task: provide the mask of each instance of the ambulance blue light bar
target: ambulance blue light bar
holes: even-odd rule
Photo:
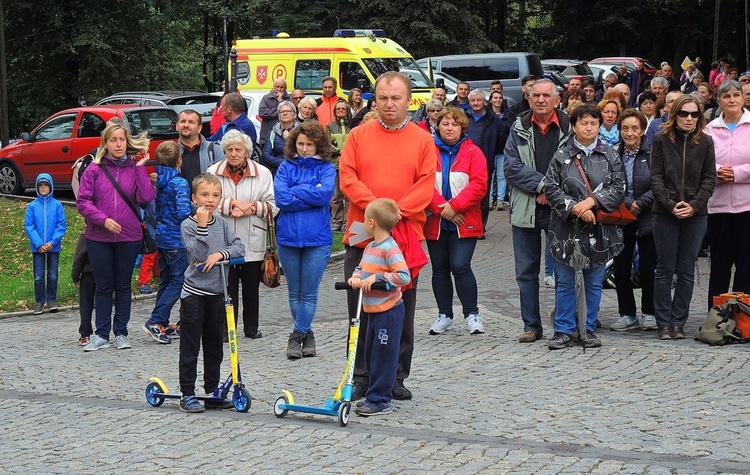
[[[385,38],[386,36],[385,31],[382,29],[337,29],[334,33],[334,37],[370,37],[372,36]]]

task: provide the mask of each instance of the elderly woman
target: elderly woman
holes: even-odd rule
[[[85,347],[83,351],[94,351],[110,347],[110,330],[114,331],[116,349],[131,348],[127,326],[129,322],[131,309],[131,279],[143,237],[140,208],[155,199],[155,192],[144,166],[149,159],[148,154],[136,162],[135,154],[148,152],[149,141],[145,133],[138,138],[133,138],[125,124],[120,121],[110,121],[102,133],[101,140],[94,160],[81,177],[77,203],[77,208],[86,221],[85,237],[87,250],[92,265],[96,289],[94,300],[96,312],[96,333]],[[111,319],[114,302],[114,320]],[[126,196],[121,196],[118,187]]]
[[[608,97],[599,102],[598,107],[601,112],[603,120],[599,132],[599,138],[602,143],[607,146],[614,147],[620,143],[620,137],[617,125],[617,120],[622,110],[620,102],[616,97]]]
[[[447,107],[438,116],[438,131],[434,137],[437,155],[436,176],[433,198],[427,209],[429,213],[424,227],[424,231],[433,271],[432,286],[438,308],[438,317],[428,331],[432,336],[453,329],[453,290],[452,273],[458,296],[463,308],[463,314],[471,334],[485,333],[478,311],[477,301],[478,297],[477,283],[471,267],[471,261],[477,242],[477,238],[483,234],[483,229],[480,203],[487,190],[487,164],[483,153],[466,135],[469,124],[466,114],[458,107]]]
[[[246,249],[245,264],[230,267],[228,286],[231,299],[239,310],[238,294],[240,280],[242,283],[242,310],[244,335],[252,339],[263,337],[259,328],[259,296],[260,270],[267,246],[266,233],[268,214],[275,215],[278,211],[275,203],[272,173],[265,167],[249,159],[253,150],[252,140],[242,132],[231,130],[223,137],[220,144],[226,158],[209,167],[208,172],[217,176],[222,186],[222,197],[218,209],[221,215],[230,221],[235,232],[242,241]],[[292,103],[284,100],[279,107]],[[273,135],[274,128],[268,137]]]
[[[337,167],[340,152],[343,148],[350,131],[350,124],[352,116],[350,108],[348,103],[341,98],[334,106],[334,119],[327,126],[331,142],[334,147],[333,154],[335,158]],[[336,178],[334,197],[331,203],[332,210],[331,227],[333,231],[338,232],[344,230],[345,226],[346,206],[347,201],[340,189],[339,179],[337,173]]]
[[[439,113],[445,108],[442,102],[436,99],[430,99],[426,104],[425,108],[427,116],[426,120],[420,121],[417,125],[422,128],[430,134],[434,134],[437,130],[437,120]]]
[[[329,137],[322,125],[316,121],[309,121],[302,124],[292,132],[286,146],[286,161],[280,166],[274,181],[275,193],[278,198],[279,213],[277,239],[279,256],[284,270],[288,288],[290,312],[294,322],[294,328],[288,339],[287,359],[315,356],[316,347],[312,326],[317,306],[319,286],[331,253],[332,238],[329,206],[333,194],[337,172],[331,161],[331,146]]]
[[[644,116],[647,122],[646,131],[653,120],[660,116],[657,106],[657,97],[651,91],[645,91],[637,99],[638,109]]]
[[[317,106],[315,99],[309,96],[305,96],[299,103],[297,107],[298,107],[297,121],[300,123],[304,122],[308,120],[317,120],[317,117],[315,113]]]
[[[654,137],[651,153],[651,188],[655,197],[653,224],[653,234],[658,257],[654,287],[654,307],[658,339],[685,339],[684,326],[688,318],[694,283],[694,267],[707,225],[707,203],[713,192],[716,178],[715,155],[712,137],[703,133],[705,121],[700,100],[690,95],[684,95],[672,103],[668,118],[661,132]],[[676,273],[677,279],[672,298],[672,279]]]
[[[728,291],[734,265],[735,270],[732,287],[732,291],[750,293],[750,248],[745,240],[750,233],[750,111],[743,110],[743,97],[740,83],[731,79],[723,82],[718,89],[718,97],[722,111],[721,115],[706,126],[705,133],[713,138],[717,173],[715,190],[708,202],[708,235],[710,251],[711,269],[709,284],[708,307],[712,307],[712,298]]]
[[[262,163],[271,171],[272,175],[275,175],[276,171],[284,159],[284,150],[286,140],[291,132],[300,123],[296,120],[297,108],[291,101],[286,100],[279,103],[277,108],[279,120],[273,127],[268,134],[263,147]],[[300,104],[304,102],[303,98]]]
[[[644,138],[647,122],[644,114],[633,109],[626,109],[618,118],[618,126],[622,140],[619,147],[619,153],[625,172],[626,185],[624,202],[636,217],[636,221],[622,228],[624,243],[624,250],[614,258],[614,274],[620,318],[609,328],[614,331],[624,331],[641,327],[644,330],[656,330],[653,299],[654,272],[657,258],[653,236],[653,215],[651,211],[654,199],[650,186],[650,148]],[[639,251],[639,272],[642,292],[641,299],[642,319],[637,317],[632,278],[632,261],[636,243]]]
[[[570,118],[571,128],[575,135],[568,144],[556,152],[550,164],[545,180],[546,196],[553,209],[551,216],[548,235],[553,256],[556,261],[557,283],[555,317],[555,334],[548,344],[550,350],[562,349],[573,345],[572,335],[577,331],[587,336],[584,340],[586,347],[600,347],[601,342],[594,332],[602,293],[602,283],[607,262],[619,253],[623,247],[622,232],[617,226],[597,223],[595,213],[597,207],[606,211],[613,211],[622,204],[625,188],[624,171],[617,152],[604,144],[598,137],[599,128],[603,120],[601,112],[596,106],[588,104],[574,110]],[[575,239],[579,239],[580,248],[589,261],[587,267],[583,269],[587,311],[586,328],[577,328],[576,309],[575,270],[572,261]]]

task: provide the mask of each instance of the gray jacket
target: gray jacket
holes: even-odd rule
[[[579,226],[580,243],[583,254],[589,258],[589,268],[603,265],[622,251],[624,244],[622,229],[614,225],[591,224],[583,222],[571,214],[572,206],[592,195],[597,203],[597,208],[612,212],[622,204],[625,190],[625,173],[618,153],[611,147],[604,145],[601,141],[588,156],[572,143],[559,150],[554,156],[545,178],[547,197],[553,209],[551,214],[548,237],[552,254],[556,261],[569,265],[573,256],[576,220]],[[587,175],[593,194],[588,192],[580,172],[573,159],[576,155],[579,159]]]
[[[211,165],[224,159],[225,155],[221,147],[218,142],[210,141],[204,138],[201,138],[200,147],[199,145],[200,169],[203,174],[209,167]],[[184,145],[178,140],[180,155],[184,155]]]
[[[261,124],[260,135],[258,139],[260,145],[264,144],[268,133],[278,121],[278,106],[280,103],[273,90],[271,92],[263,96],[259,104],[258,114],[262,119]],[[285,92],[281,100],[290,100],[290,96],[288,92]]]
[[[504,170],[506,179],[509,186],[510,204],[510,221],[511,225],[523,228],[535,228],[536,198],[544,188],[544,174],[537,172],[535,167],[534,132],[531,121],[532,111],[527,111],[516,119],[511,129],[504,151]],[[558,137],[558,148],[562,148],[568,140],[570,127],[568,115],[556,109],[560,126]]]

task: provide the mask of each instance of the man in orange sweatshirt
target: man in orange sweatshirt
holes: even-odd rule
[[[316,112],[319,121],[325,128],[332,121],[334,120],[334,108],[336,103],[339,99],[336,93],[337,81],[334,77],[327,76],[322,79],[322,97],[316,100],[318,105]]]
[[[361,260],[364,248],[369,241],[360,241],[360,234],[352,232],[352,225],[364,222],[364,211],[367,205],[376,198],[391,198],[397,202],[401,219],[409,225],[419,241],[424,240],[423,227],[426,218],[425,210],[433,197],[437,157],[434,142],[429,134],[408,119],[407,111],[411,98],[411,80],[401,72],[386,72],[377,79],[375,87],[375,99],[380,118],[353,128],[343,149],[339,165],[341,191],[351,200],[346,222],[348,226],[344,239],[346,254],[344,277],[348,280]],[[404,327],[401,335],[397,379],[393,389],[393,398],[398,400],[411,399],[412,395],[402,382],[409,376],[414,344],[414,320],[417,279],[412,275],[413,287],[402,292],[405,308]],[[368,377],[363,358],[367,314],[362,315],[354,377],[352,400],[360,399],[368,389]],[[349,291],[347,298],[350,320],[356,315],[357,291]]]

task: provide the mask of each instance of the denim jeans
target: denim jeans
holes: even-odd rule
[[[506,180],[504,174],[504,154],[495,155],[494,161],[495,165],[495,173],[490,178],[490,195],[491,201],[504,201],[506,193]]]
[[[577,305],[575,283],[575,269],[570,266],[557,261],[556,266],[557,284],[556,295],[555,331],[572,335],[578,327],[576,316]],[[602,294],[602,283],[607,265],[601,265],[583,270],[587,315],[586,330],[594,331],[596,327],[596,322]]]
[[[305,335],[310,330],[316,311],[318,300],[318,293],[321,281],[331,253],[330,246],[294,247],[278,245],[278,253],[287,283],[290,309],[294,323],[294,330]]]
[[[438,240],[426,240],[433,272],[432,279],[432,286],[439,312],[453,319],[453,283],[451,279],[451,273],[455,282],[456,292],[462,305],[464,317],[478,313],[477,298],[478,291],[476,279],[471,267],[471,262],[476,245],[477,238],[465,238],[461,239],[456,231],[441,230]]]
[[[653,235],[638,236],[638,221],[622,227],[624,238],[624,250],[613,260],[615,285],[618,301],[618,308],[620,316],[636,316],[637,311],[632,282],[633,256],[636,242],[638,246],[639,260],[638,266],[642,291],[641,304],[641,312],[645,315],[654,315],[654,309],[653,299],[654,273],[657,259]]]
[[[130,319],[132,290],[131,281],[136,259],[140,251],[141,241],[123,242],[100,242],[86,239],[86,247],[93,267],[96,289],[95,293],[96,335],[108,340],[112,329],[115,335],[128,335],[127,325]],[[112,320],[113,302],[114,304],[114,324]]]
[[[57,300],[58,274],[59,252],[49,252],[43,253],[33,252],[33,259],[34,285],[36,303],[42,305],[46,302]]]
[[[657,257],[657,262],[654,281],[654,313],[658,327],[683,327],[688,317],[693,292],[695,264],[707,226],[707,215],[695,216],[684,219],[679,219],[672,215],[654,213],[653,224],[653,232]],[[676,274],[677,278],[673,298],[671,291],[672,276]]]
[[[179,300],[184,281],[184,274],[188,264],[188,258],[186,249],[158,249],[160,276],[160,282],[156,298],[156,302],[150,318],[147,323],[152,324],[157,324],[165,326],[169,325],[169,321],[172,309],[175,303]]]
[[[520,293],[520,304],[521,314],[524,324],[524,331],[533,331],[543,333],[539,302],[539,277],[541,264],[542,242],[541,235],[543,231],[542,227],[530,228],[523,228],[512,225],[512,232],[515,267],[515,274]]]

